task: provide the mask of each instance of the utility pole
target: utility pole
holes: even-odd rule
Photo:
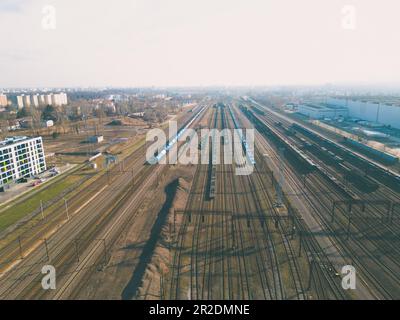
[[[274,173],[271,169],[270,175],[271,173],[271,178],[270,176],[271,182],[271,187],[274,187]]]
[[[47,260],[50,261],[50,259],[48,245],[46,237],[44,240],[45,249],[46,249]]]
[[[70,220],[68,208],[67,200],[64,198],[65,208],[68,222]]]
[[[393,211],[393,206],[394,208],[393,202],[390,202],[388,205],[388,213],[387,211],[388,218],[387,218],[389,223],[391,222],[391,218]]]
[[[79,263],[80,260],[79,255],[79,246],[78,239],[75,239],[75,251],[77,263]]]
[[[104,239],[106,238],[102,239],[104,246],[104,269],[107,263],[107,252],[106,239]]]
[[[302,234],[301,230],[298,231],[299,237],[299,246],[298,257],[301,257],[302,245]]]
[[[234,250],[235,247],[235,233],[233,216],[232,217],[231,224],[232,240],[232,246]]]
[[[40,205],[42,218],[44,221],[44,215],[43,204],[42,200],[40,200]]]
[[[347,240],[349,239],[350,235],[351,218],[352,210],[352,205],[350,204],[348,208],[348,219],[347,234]]]
[[[173,232],[175,236],[176,230],[176,213],[174,208],[172,208],[173,212],[173,218],[174,222],[173,220],[174,225]]]
[[[337,202],[333,201],[331,212],[331,223],[335,222],[334,221],[334,214],[336,203]]]
[[[310,269],[309,278],[308,289],[306,290],[310,290],[311,289],[313,274],[314,268],[315,270],[314,266],[314,262],[315,263],[312,255],[310,254],[309,253],[310,265]]]
[[[21,259],[24,259],[22,249],[22,245],[21,238],[19,235],[18,239],[19,247],[20,255]]]
[[[391,205],[390,221],[391,225],[393,222],[393,220],[395,205],[397,205],[392,202]]]
[[[279,172],[280,176],[279,178],[279,182],[276,187],[277,198],[276,207],[282,207],[283,203],[282,198],[283,198],[282,191],[282,187],[284,183],[284,175],[283,171],[284,171],[283,165],[284,153],[284,148],[279,148],[280,159],[279,166]]]
[[[168,224],[169,228],[169,250],[171,250],[172,246],[172,229],[170,220]]]

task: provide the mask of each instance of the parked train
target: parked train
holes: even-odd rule
[[[400,175],[373,162],[357,155],[350,150],[334,142],[319,135],[304,127],[295,123],[291,126],[296,130],[309,137],[314,141],[320,145],[325,147],[347,161],[351,162],[358,167],[363,170],[369,175],[383,184],[387,186],[396,192],[400,192]]]
[[[253,153],[250,149],[247,143],[247,141],[243,135],[244,134],[240,131],[238,131],[239,136],[242,143],[243,150],[246,155],[247,158],[252,165],[255,165],[255,158]],[[235,129],[240,129],[239,124],[231,108],[229,106],[229,111],[234,123]]]
[[[256,129],[262,133],[268,135],[275,143],[278,148],[283,148],[285,151],[285,153],[292,164],[304,173],[308,173],[314,171],[316,167],[315,163],[301,150],[294,145],[275,129],[270,127],[255,116],[254,115],[251,110],[243,107],[242,110],[245,115],[252,121]]]
[[[398,163],[399,162],[399,158],[386,152],[380,151],[376,149],[355,140],[345,137],[344,137],[342,141],[342,143],[364,154],[369,157],[386,165],[394,165]]]
[[[160,152],[158,152],[147,161],[146,162],[147,165],[153,165],[159,163],[160,160],[164,158],[169,150],[177,143],[179,139],[187,129],[201,114],[206,108],[204,105],[197,113],[197,114],[187,121],[185,125],[179,130],[178,130],[177,134],[168,141],[164,147]]]

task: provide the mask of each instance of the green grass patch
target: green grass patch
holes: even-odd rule
[[[99,178],[106,172],[105,169],[95,170],[82,167],[76,171],[67,175],[59,180],[54,182],[48,186],[45,185],[41,186],[42,190],[33,191],[31,196],[28,195],[26,200],[22,202],[14,204],[0,213],[0,232],[12,225],[31,213],[36,209],[40,208],[40,199],[45,203],[53,199],[59,195],[65,190],[80,181],[86,180],[77,189],[72,192],[74,194]],[[128,145],[125,149],[121,150],[120,160],[125,158],[131,154],[137,149],[145,143],[145,138],[143,137],[132,144]],[[99,168],[103,168],[102,158],[97,161]],[[45,217],[47,211],[51,209],[54,205],[54,204],[49,208],[45,209]],[[70,197],[71,193],[69,193],[66,198]],[[86,179],[88,175],[93,177]]]
[[[43,190],[39,191],[24,201],[11,207],[0,213],[0,231],[2,231],[8,227],[15,223],[36,209],[40,207],[40,199],[45,203],[54,198],[68,188],[83,178],[79,171],[77,173],[69,175],[62,179],[52,184],[48,187],[44,186]]]

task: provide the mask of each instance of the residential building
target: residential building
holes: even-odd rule
[[[58,106],[67,105],[67,97],[66,93],[59,93],[57,94],[53,94],[52,97],[52,105],[54,106]]]
[[[0,188],[5,185],[24,177],[32,177],[46,170],[46,164],[42,138],[38,137],[31,138],[27,137],[12,137],[0,142]]]
[[[45,105],[52,105],[52,94],[48,94],[46,95],[45,96]]]
[[[4,107],[8,105],[8,103],[7,96],[4,94],[0,94],[0,107]]]
[[[39,103],[41,106],[45,106],[46,105],[45,100],[45,95],[41,94],[39,97]]]
[[[62,105],[66,105],[68,104],[68,100],[67,95],[66,93],[60,93],[60,97],[61,103]]]
[[[30,95],[25,95],[23,100],[24,100],[24,106],[26,107],[30,107],[31,103],[31,100]]]
[[[33,106],[37,107],[39,106],[39,102],[38,95],[32,95],[31,98],[31,103]]]
[[[24,100],[23,96],[17,96],[17,103],[18,109],[22,109],[24,106]]]

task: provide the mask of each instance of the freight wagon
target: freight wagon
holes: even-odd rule
[[[398,157],[392,155],[386,152],[383,152],[362,143],[352,139],[344,137],[342,143],[357,150],[358,151],[373,159],[387,165],[392,165],[397,164],[399,160]]]

